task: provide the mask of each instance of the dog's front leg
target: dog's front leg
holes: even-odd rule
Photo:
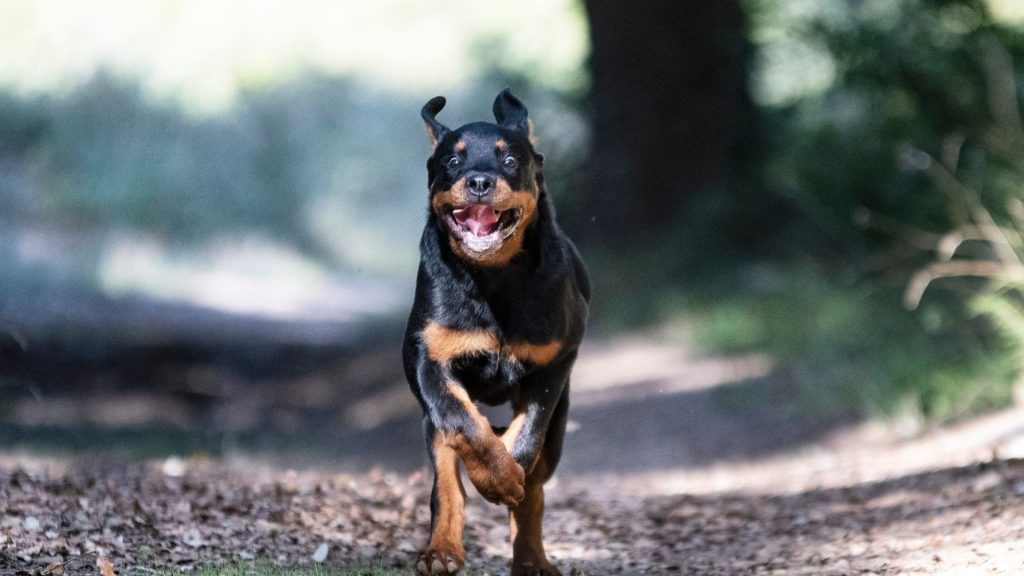
[[[428,416],[424,416],[423,428],[431,463],[435,472],[430,503],[431,518],[430,539],[428,548],[419,555],[416,564],[416,576],[431,576],[455,574],[465,565],[465,553],[462,541],[464,525],[465,493],[461,479],[457,453],[444,443],[441,435],[436,429]]]
[[[514,417],[507,428],[501,430],[501,440],[515,460],[523,467],[526,474],[530,475],[543,453],[545,457],[544,468],[553,473],[561,453],[561,443],[568,406],[568,383],[573,357],[557,365],[545,367],[524,377],[513,400]]]
[[[489,422],[478,410],[463,386],[453,378],[447,368],[424,359],[419,370],[421,390],[431,423],[437,434],[440,444],[454,451],[466,466],[468,476],[473,485],[484,498],[493,503],[514,507],[523,501],[525,474],[522,468],[510,454],[501,440],[492,430]]]
[[[516,460],[526,471],[525,495],[522,503],[509,511],[510,528],[513,551],[512,576],[556,576],[561,573],[548,562],[542,542],[542,526],[544,507],[543,484],[554,472],[560,458],[567,417],[569,397],[568,378],[571,364],[570,360],[559,366],[546,368],[525,378],[520,387],[520,392],[514,403],[515,416],[509,427],[502,434],[502,441]]]
[[[423,425],[425,437],[434,471],[434,480],[431,498],[431,534],[429,547],[417,559],[415,572],[420,576],[453,575],[464,566],[465,554],[462,539],[464,524],[465,493],[459,470],[459,459],[465,463],[469,478],[481,495],[491,502],[516,507],[524,497],[525,474],[521,466],[514,460],[482,414],[477,409],[462,386],[454,379],[447,368],[424,358],[419,364],[417,374],[420,393],[426,412]]]

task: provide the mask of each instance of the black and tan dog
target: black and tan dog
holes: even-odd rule
[[[416,560],[417,575],[455,574],[464,566],[463,532],[465,496],[459,464],[464,463],[469,480],[486,500],[509,507],[513,550],[512,575],[559,575],[547,560],[542,543],[543,484],[553,473],[560,458],[569,401],[569,376],[585,327],[590,291],[588,277],[574,246],[557,226],[543,181],[543,157],[534,150],[526,107],[506,89],[497,96],[493,108],[497,124],[476,122],[451,131],[434,118],[446,102],[442,96],[430,100],[421,111],[434,149],[427,163],[431,207],[421,241],[421,255],[416,292],[403,347],[404,368],[411,387],[424,410],[423,428],[435,475],[431,500],[431,533],[429,545]],[[496,428],[477,410],[476,401],[490,405],[511,404],[513,416],[508,427]]]

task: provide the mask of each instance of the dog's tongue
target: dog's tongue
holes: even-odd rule
[[[452,215],[458,223],[468,227],[473,234],[478,237],[490,235],[497,227],[499,218],[499,214],[490,206],[482,205],[473,205],[468,207],[454,210]]]

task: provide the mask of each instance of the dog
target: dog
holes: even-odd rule
[[[548,562],[542,542],[543,484],[551,477],[560,459],[568,412],[570,373],[585,330],[591,290],[586,270],[574,245],[559,228],[543,180],[543,156],[536,152],[528,110],[507,88],[496,97],[492,108],[497,123],[473,122],[452,131],[435,118],[447,101],[439,95],[426,103],[421,112],[433,148],[427,163],[430,206],[420,245],[421,254],[414,300],[403,344],[403,365],[410,386],[423,409],[423,430],[434,475],[430,504],[431,521],[429,546],[416,557],[415,573],[420,576],[456,574],[466,564],[463,543],[465,493],[459,464],[463,463],[470,482],[488,502],[508,506],[513,550],[512,576],[555,576],[561,573]],[[510,403],[514,415],[507,427],[493,427],[477,407],[477,402],[495,406]]]

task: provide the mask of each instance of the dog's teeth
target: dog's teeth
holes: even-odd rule
[[[417,574],[422,575],[428,574],[427,567],[425,562],[422,558],[416,565]]]
[[[458,568],[457,564],[454,560],[450,559],[449,558],[447,565],[447,570],[449,574],[453,574],[457,572]]]
[[[446,569],[443,562],[439,559],[435,558],[432,563],[431,568],[431,574],[442,574]]]

